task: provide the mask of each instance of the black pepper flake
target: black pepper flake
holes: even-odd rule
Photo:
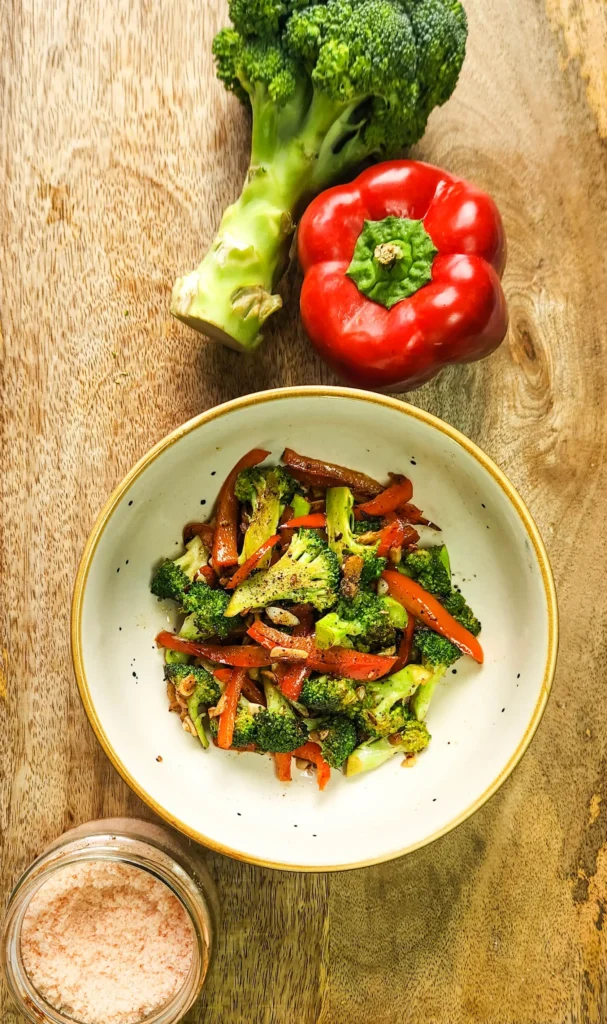
[[[127,559],[125,563],[127,565],[129,564],[129,560]]]
[[[237,812],[237,816],[241,816],[241,812]]]
[[[201,505],[205,505],[206,503],[206,499],[201,499],[200,503]]]
[[[457,670],[455,668],[453,669],[452,670],[452,674],[457,674]]]
[[[135,678],[137,678],[137,674],[134,670],[132,673],[132,676]]]
[[[216,471],[211,471],[211,474],[209,475],[213,476],[216,475]]]
[[[517,674],[517,679],[520,679],[520,673]]]
[[[293,827],[297,828],[299,826],[296,824],[295,823]]]
[[[132,506],[133,504],[133,500],[130,500],[128,503],[129,506]]]
[[[317,836],[317,834],[312,834],[312,837],[316,838]]]
[[[501,710],[503,714],[505,712],[505,708],[503,708]]]
[[[416,465],[416,460],[413,458],[411,458],[410,462],[412,465]]]
[[[483,503],[481,503],[481,506],[484,510],[486,507],[487,506]]]
[[[433,798],[432,802],[436,802],[437,798]]]
[[[116,571],[118,573],[120,572],[120,568],[117,568]]]
[[[122,627],[118,627],[120,632],[121,630],[122,632]]]

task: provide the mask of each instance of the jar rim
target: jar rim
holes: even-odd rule
[[[19,879],[12,891],[0,933],[0,959],[11,994],[21,1011],[36,1024],[91,1024],[65,1014],[50,1004],[33,984],[22,961],[21,936],[24,919],[33,896],[57,873],[74,864],[98,861],[122,863],[147,872],[167,887],[185,909],[194,937],[191,966],[183,983],[167,1003],[144,1018],[136,1020],[132,1024],[170,1024],[181,1019],[200,994],[208,969],[210,957],[210,924],[208,908],[201,892],[185,870],[166,850],[142,838],[134,838],[119,830],[108,831],[73,839],[63,846],[55,845],[36,858]]]

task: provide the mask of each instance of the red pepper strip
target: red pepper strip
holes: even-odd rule
[[[380,542],[376,553],[380,557],[387,557],[392,548],[415,543],[419,540],[419,535],[412,527],[406,524],[404,520],[392,513],[387,524],[380,532]]]
[[[369,681],[378,679],[390,672],[397,658],[362,653],[351,649],[333,647],[327,650],[319,650],[316,646],[313,637],[300,636],[296,637],[281,632],[257,621],[249,628],[248,633],[254,640],[270,649],[280,647],[306,650],[308,654],[305,664],[310,670],[345,676],[356,680]],[[288,655],[275,659],[289,661]]]
[[[326,513],[319,512],[293,518],[286,522],[282,528],[291,528],[293,529],[301,527],[316,528],[324,528],[326,525]]]
[[[309,741],[294,751],[291,756],[299,757],[306,760],[316,765],[317,769],[317,779],[319,790],[323,791],[330,778],[331,771],[329,765],[323,757],[321,749],[318,744]]]
[[[251,573],[266,554],[270,550],[281,541],[281,536],[277,534],[265,541],[243,564],[234,574],[231,578],[229,582],[225,584],[225,589],[230,590],[234,589],[248,578]]]
[[[191,522],[184,527],[183,534],[184,545],[192,540],[194,536],[198,535],[202,538],[203,542],[208,549],[212,551],[214,536],[214,528],[210,523]]]
[[[293,701],[299,700],[303,685],[311,670],[306,663],[277,665],[278,673],[279,687],[284,696]],[[294,608],[293,612],[300,620],[299,624],[293,630],[293,636],[308,636],[313,632],[314,622],[310,606],[296,606],[298,610]]]
[[[278,753],[274,755],[278,779],[282,782],[291,782],[291,761],[292,755],[289,753]]]
[[[373,496],[378,494],[383,490],[382,485],[365,474],[334,464],[313,459],[301,455],[286,447],[281,459],[291,468],[311,474],[325,481],[325,486],[344,485],[350,487],[354,490]]]
[[[237,709],[246,672],[242,669],[235,669],[231,674],[223,695],[225,707],[220,716],[217,738],[218,748],[229,749],[232,743]]]
[[[408,614],[408,621],[400,643],[397,659],[392,672],[398,672],[407,665],[410,659],[413,645],[413,637],[415,622],[413,615]]]
[[[266,703],[265,696],[250,677],[246,674],[242,684],[242,692],[245,697],[252,702],[259,704],[265,707]],[[213,675],[217,680],[225,685],[229,682],[232,670],[228,668],[217,668],[213,670]]]
[[[438,601],[415,581],[393,570],[385,570],[381,576],[388,584],[390,595],[405,607],[408,613],[455,644],[463,653],[469,655],[481,665],[484,659],[483,651],[479,642],[474,636],[451,616]]]
[[[264,649],[254,646],[228,645],[224,646],[209,644],[203,642],[187,640],[167,631],[161,631],[156,638],[156,643],[161,647],[178,651],[198,657],[204,657],[211,661],[239,667],[267,667],[272,663],[268,654]]]
[[[202,576],[210,587],[214,587],[217,582],[217,577],[213,569],[209,566],[202,566],[198,571],[197,575]]]
[[[216,508],[216,524],[212,552],[213,566],[218,571],[238,563],[238,551],[237,547],[238,529],[238,501],[235,495],[234,490],[236,479],[242,470],[256,465],[263,461],[271,453],[262,449],[253,449],[242,457],[233,468],[223,484],[218,496]]]
[[[212,671],[214,676],[221,684],[227,685],[231,676],[232,672],[231,668],[216,668]]]
[[[358,506],[359,510],[371,516],[384,516],[395,511],[403,505],[410,501],[413,493],[413,486],[410,480],[403,476],[395,476],[393,484],[376,497]]]
[[[414,505],[410,504],[404,504],[399,510],[400,515],[408,522],[418,525],[423,525],[435,530],[440,531],[440,527],[429,520],[423,517],[421,510]]]

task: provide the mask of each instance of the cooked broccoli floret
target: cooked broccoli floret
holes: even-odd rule
[[[152,580],[151,587],[152,593],[160,599],[170,599],[181,601],[185,590],[193,579],[197,571],[208,563],[208,552],[200,536],[195,535],[193,539],[187,544],[185,554],[174,560],[165,560],[156,571]]]
[[[296,749],[307,741],[307,732],[288,702],[273,683],[264,682],[264,690],[268,707],[257,713],[255,717],[256,733],[255,741],[260,750],[273,753],[287,753]]]
[[[383,682],[374,683],[366,685],[366,693],[358,719],[362,732],[368,736],[376,738],[388,736],[400,731],[412,715],[403,702],[432,678],[432,672],[419,665],[409,665]]]
[[[371,544],[364,544],[359,541],[353,530],[353,518],[352,513],[354,498],[350,489],[346,487],[328,488],[326,498],[327,520],[327,531],[330,547],[337,555],[341,564],[348,555],[359,555],[364,560],[360,580],[362,587],[369,586],[379,578],[386,564],[386,560],[377,556],[378,541]]]
[[[340,598],[334,610],[316,622],[316,642],[318,647],[323,648],[334,646],[352,646],[361,651],[381,650],[392,646],[396,643],[396,629],[404,629],[407,622],[407,613],[400,604],[390,597],[379,597],[372,591],[360,590],[353,599]]]
[[[365,519],[354,520],[352,527],[352,532],[357,536],[369,533],[375,533],[381,530],[383,525],[383,521],[381,517],[370,517]]]
[[[441,597],[449,595],[452,589],[450,565],[447,550],[444,544],[427,548],[420,548],[405,555],[398,569],[404,574],[416,579],[423,588],[432,594]]]
[[[221,640],[226,639],[234,627],[234,622],[224,616],[230,601],[230,595],[220,588],[214,588],[202,581],[197,581],[191,585],[182,598],[182,605],[188,616],[188,621],[192,623],[193,628],[198,638],[205,639],[216,637]]]
[[[349,777],[379,767],[397,753],[411,754],[421,752],[428,744],[431,737],[424,723],[410,718],[398,734],[398,739],[394,735],[389,738],[383,738],[365,742],[356,748],[346,761],[345,774]]]
[[[349,718],[342,716],[335,716],[330,718],[313,721],[312,724],[314,733],[318,735],[318,739],[323,756],[330,766],[337,769],[341,767],[357,745],[357,734],[355,725]],[[305,724],[310,729],[311,722],[307,720]]]
[[[300,529],[293,538],[285,554],[270,569],[255,574],[241,584],[235,591],[226,612],[227,616],[234,616],[250,609],[267,607],[278,601],[290,601],[312,603],[320,612],[330,607],[337,601],[339,582],[339,566],[337,558],[317,532],[309,529]]]
[[[220,697],[221,691],[218,684],[211,674],[201,667],[176,663],[166,663],[165,668],[165,678],[172,683],[185,696],[189,716],[193,723],[203,747],[208,747],[208,741],[202,721],[207,707],[216,704]]]
[[[328,676],[321,676],[314,678],[310,678],[305,681],[298,702],[315,715],[342,714],[348,717],[354,717],[362,707],[362,700],[357,691],[362,688],[349,678],[336,678]]]
[[[241,696],[236,712],[233,737],[231,747],[235,749],[256,745],[256,713],[251,709],[256,706],[253,705],[245,698]],[[220,717],[216,716],[210,720],[211,733],[215,738],[218,734]]]
[[[429,680],[422,684],[412,698],[410,706],[417,719],[421,721],[425,718],[433,695],[437,685],[445,675],[447,668],[461,657],[461,651],[448,640],[432,630],[425,627],[416,627],[414,634],[414,645],[420,656],[423,664],[432,674]]]
[[[430,111],[447,100],[455,86],[464,57],[467,31],[466,16],[458,0],[331,0],[231,0],[230,15],[234,27],[222,29],[213,42],[218,76],[253,112],[251,164],[240,199],[226,210],[211,250],[197,269],[174,283],[171,310],[190,326],[235,347],[254,348],[261,340],[262,323],[283,304],[275,289],[287,265],[294,224],[306,200],[332,183],[347,177],[364,159],[390,156],[415,143],[423,134]]]
[[[250,508],[250,521],[245,534],[243,548],[239,559],[240,565],[257,551],[262,544],[276,533],[280,516],[283,510],[290,502],[295,492],[300,486],[290,475],[284,467],[252,467],[242,471],[236,480],[235,493],[239,501],[247,504]],[[260,569],[268,566],[270,559],[270,552],[259,564]]]
[[[442,600],[443,605],[451,615],[475,636],[479,634],[481,630],[481,623],[466,602],[462,594],[458,591],[452,590],[450,594]]]
[[[290,503],[293,510],[293,518],[304,516],[310,513],[311,506],[309,500],[308,502],[301,494],[295,493]]]

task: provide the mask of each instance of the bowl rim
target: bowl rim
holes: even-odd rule
[[[552,570],[545,546],[537,526],[527,506],[505,474],[477,445],[455,428],[428,412],[396,398],[347,387],[323,385],[285,387],[257,392],[217,405],[192,418],[169,433],[140,458],[113,491],[99,513],[88,538],[77,570],[71,608],[71,653],[77,684],[85,712],[100,744],[113,766],[137,796],[162,819],[193,840],[214,851],[241,861],[267,868],[298,872],[317,873],[357,869],[394,860],[432,843],[467,820],[493,796],[510,775],[526,751],[541,721],[552,685],[557,659],[559,626],[557,598]],[[427,837],[404,848],[377,857],[335,865],[309,865],[267,860],[222,844],[192,828],[174,816],[154,799],[131,774],[116,753],[103,728],[90,694],[84,664],[82,634],[82,620],[84,597],[88,576],[98,544],[122,498],[142,472],[166,450],[182,438],[206,423],[239,409],[292,397],[317,396],[343,398],[381,405],[423,422],[450,438],[476,459],[498,484],[514,508],[525,529],[535,551],[543,581],[548,617],[548,639],[546,663],[537,701],[526,729],[510,759],[483,793],[468,807],[445,825]]]

